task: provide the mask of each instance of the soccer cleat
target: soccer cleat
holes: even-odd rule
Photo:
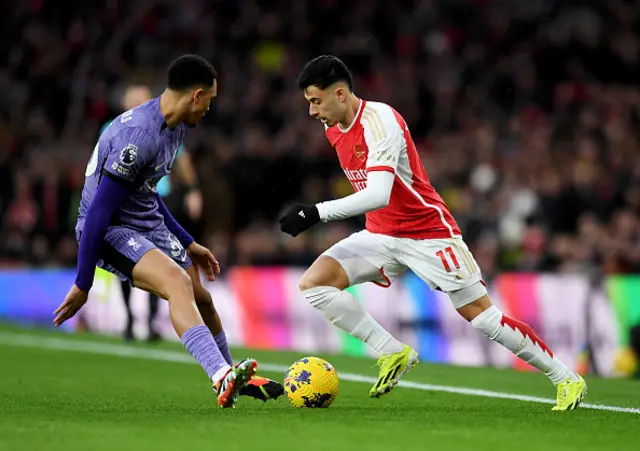
[[[555,411],[560,411],[573,410],[577,408],[583,400],[587,392],[587,385],[584,379],[578,375],[576,376],[580,378],[576,381],[572,379],[568,379],[557,385],[557,405],[551,409]]]
[[[398,383],[401,378],[412,368],[418,363],[418,356],[415,350],[404,344],[401,352],[390,354],[383,354],[378,360],[377,365],[379,368],[379,373],[377,382],[370,391],[370,397],[377,398],[391,391]]]
[[[283,385],[275,381],[259,376],[253,376],[245,386],[240,391],[240,396],[247,396],[264,401],[265,402],[270,399],[275,399],[284,394],[284,389]]]
[[[218,405],[223,408],[235,408],[238,398],[240,393],[257,371],[258,363],[253,359],[245,359],[230,369],[214,386],[214,390],[218,395]]]

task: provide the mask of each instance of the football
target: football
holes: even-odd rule
[[[303,408],[325,408],[331,405],[339,393],[339,381],[337,373],[330,363],[318,357],[305,357],[293,363],[286,372],[284,381],[285,391],[289,400],[294,407]]]

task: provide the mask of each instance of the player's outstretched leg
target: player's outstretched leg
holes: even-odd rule
[[[213,337],[224,359],[228,365],[234,366],[233,360],[227,342],[225,333],[220,318],[215,309],[211,295],[202,285],[198,270],[194,265],[187,269],[187,273],[191,279],[193,288],[196,305],[200,314]],[[254,375],[250,379],[246,385],[242,387],[239,393],[242,396],[249,396],[266,402],[268,399],[275,399],[284,394],[284,387],[280,383],[260,376]],[[242,361],[236,367],[240,366]]]
[[[392,390],[400,380],[418,361],[417,353],[408,346],[403,344],[397,340],[376,321],[371,315],[366,312],[356,298],[345,290],[349,285],[349,279],[345,271],[337,260],[327,256],[321,256],[305,273],[300,282],[300,288],[303,294],[310,304],[320,311],[324,316],[336,326],[367,344],[380,354],[378,361],[379,371],[378,380],[370,391],[370,396],[376,398]]]
[[[501,344],[523,360],[546,374],[551,381],[557,388],[557,405],[552,409],[563,411],[577,408],[587,392],[587,384],[581,376],[569,370],[553,353],[528,325],[506,315],[490,302],[489,298],[486,294],[470,303],[458,308],[458,312],[476,328],[489,338]]]
[[[252,359],[245,360],[235,367],[226,362],[196,307],[192,283],[188,274],[166,255],[157,249],[152,249],[143,256],[134,267],[132,273],[133,282],[136,287],[155,294],[169,301],[169,306],[171,321],[184,346],[198,362],[211,380],[218,395],[218,403],[222,408],[235,407],[240,390],[244,387],[257,370],[257,362]]]

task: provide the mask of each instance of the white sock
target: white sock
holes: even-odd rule
[[[348,292],[340,290],[334,287],[321,286],[305,290],[303,294],[310,304],[321,312],[330,321],[336,326],[370,346],[379,353],[386,354],[392,354],[403,351],[403,345],[388,332],[370,315],[366,312],[356,298]]]
[[[523,360],[546,374],[554,385],[558,384],[570,378],[577,380],[576,376],[555,356],[543,341],[539,339],[531,327],[504,314],[495,306],[492,306],[474,318],[471,322],[474,328],[482,332],[489,338],[501,344]]]
[[[217,384],[227,373],[231,368],[229,365],[224,365],[219,369],[212,375],[211,379],[214,384]]]

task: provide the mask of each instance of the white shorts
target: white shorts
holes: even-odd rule
[[[419,240],[407,238],[400,238],[377,234],[364,230],[353,234],[334,245],[322,254],[333,258],[339,262],[349,277],[350,285],[355,285],[365,282],[373,282],[384,287],[389,287],[393,279],[408,269],[411,270],[434,290],[438,290],[447,293],[457,309],[464,306],[487,294],[480,269],[462,238],[430,239]]]

